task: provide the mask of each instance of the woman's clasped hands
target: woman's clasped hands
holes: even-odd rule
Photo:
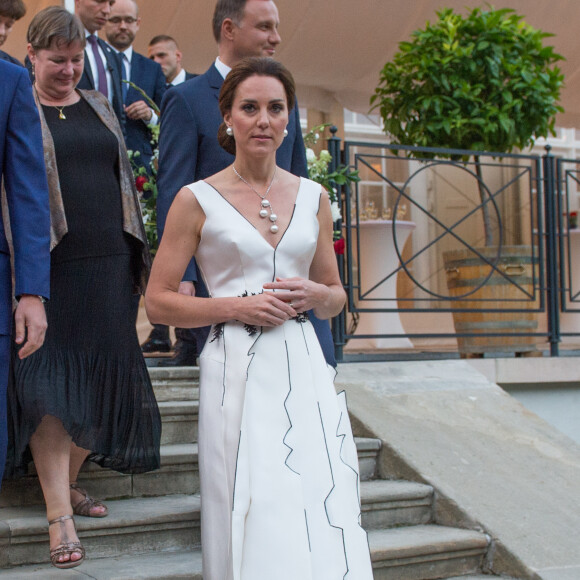
[[[327,299],[328,291],[327,287],[304,278],[295,277],[293,278],[276,278],[277,281],[263,284],[264,292],[259,294],[244,297],[241,304],[243,310],[238,318],[241,322],[257,326],[279,326],[288,320],[297,316],[297,314],[315,308]]]

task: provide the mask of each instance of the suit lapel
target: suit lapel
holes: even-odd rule
[[[141,76],[141,63],[138,55],[134,50],[133,52],[131,66],[131,76],[130,80],[139,86],[139,80]]]
[[[142,79],[143,77],[142,62],[139,54],[134,51],[133,52],[131,64],[131,79],[130,79],[133,83],[141,88],[143,88],[141,85],[143,84]],[[128,101],[132,102],[136,96],[140,97],[136,100],[142,98],[139,94],[135,95],[136,91],[131,87],[129,87]]]
[[[223,78],[213,63],[210,69],[206,72],[209,85],[216,99],[219,99],[219,93],[224,80]]]
[[[119,56],[111,48],[106,42],[98,38],[98,42],[105,55],[107,63],[107,68],[111,74],[112,86],[112,104],[123,129],[124,131],[125,121],[121,84],[121,75],[120,68],[121,64]]]
[[[83,73],[83,77],[85,77],[88,84],[94,91],[95,87],[94,78],[93,76],[87,51],[86,52],[86,48],[84,56],[85,61]]]

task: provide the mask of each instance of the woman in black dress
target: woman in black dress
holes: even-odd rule
[[[79,20],[63,8],[52,6],[35,15],[28,32],[28,52],[35,76],[35,94],[41,117],[51,205],[51,301],[46,305],[48,326],[44,347],[25,360],[13,357],[13,382],[10,393],[12,454],[6,469],[12,476],[24,472],[31,451],[46,501],[52,564],[60,568],[81,564],[85,552],[77,537],[71,514],[99,517],[107,516],[107,508],[76,485],[78,471],[87,458],[103,466],[125,473],[141,473],[158,468],[161,425],[158,408],[136,334],[138,295],[143,292],[149,269],[149,260],[139,203],[120,127],[106,97],[94,91],[75,90],[84,66],[85,32]]]

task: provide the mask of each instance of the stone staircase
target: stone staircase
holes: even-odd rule
[[[96,497],[106,498],[110,516],[104,519],[76,518],[79,534],[89,557],[80,567],[64,571],[57,570],[48,564],[48,534],[40,489],[34,473],[16,482],[6,482],[0,496],[0,578],[29,579],[71,578],[107,580],[201,578],[200,507],[197,450],[198,368],[150,368],[163,419],[162,466],[158,472],[133,476],[120,474],[89,465],[82,472],[78,482]],[[489,545],[488,536],[475,531],[439,526],[434,523],[434,491],[430,486],[411,482],[377,479],[377,460],[381,445],[378,439],[356,438],[361,476],[362,523],[369,534],[375,580],[424,580],[440,578],[473,580],[491,577],[482,572]]]

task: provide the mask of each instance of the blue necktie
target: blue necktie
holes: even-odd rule
[[[91,46],[92,51],[96,61],[97,69],[97,90],[103,94],[104,96],[108,98],[108,87],[106,73],[105,69],[99,50],[97,39],[96,35],[88,35],[87,40]]]

